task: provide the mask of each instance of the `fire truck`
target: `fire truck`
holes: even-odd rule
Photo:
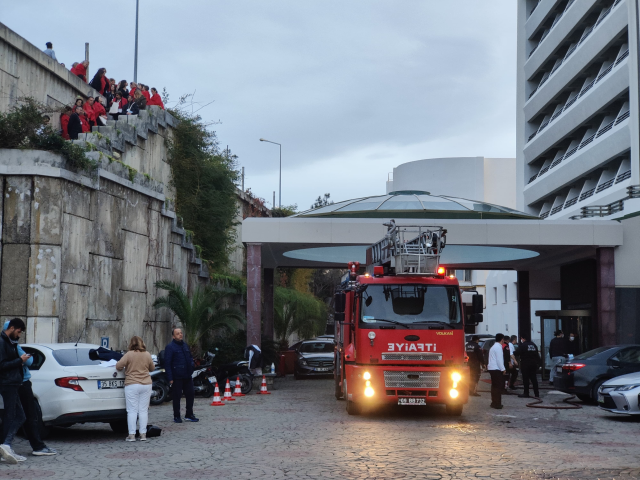
[[[444,404],[449,415],[460,416],[468,399],[469,370],[466,364],[465,347],[465,324],[476,324],[482,321],[483,295],[473,295],[471,312],[465,314],[458,282],[455,276],[447,276],[445,267],[440,264],[440,254],[446,245],[446,230],[442,227],[409,225],[399,226],[391,219],[385,237],[367,249],[367,263],[364,274],[358,261],[348,263],[349,272],[335,293],[335,397],[346,400],[346,411],[351,415],[362,413],[362,409],[387,404],[421,406]]]

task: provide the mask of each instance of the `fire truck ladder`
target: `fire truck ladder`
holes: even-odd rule
[[[371,249],[372,259],[372,265],[387,265],[394,269],[396,275],[436,275],[441,251],[445,247],[447,230],[438,226],[405,225],[401,226],[396,225],[394,220],[389,221],[391,222],[383,224],[389,228],[384,238],[372,245]]]

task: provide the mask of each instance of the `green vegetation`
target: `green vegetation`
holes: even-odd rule
[[[223,271],[228,263],[228,257],[234,241],[235,217],[237,210],[235,181],[239,178],[236,169],[236,157],[227,152],[223,154],[219,150],[215,132],[208,129],[209,125],[205,124],[200,116],[188,113],[180,109],[174,109],[169,111],[179,122],[174,130],[172,140],[168,142],[168,160],[172,170],[174,187],[176,191],[175,207],[177,212],[183,219],[184,228],[192,231],[195,238],[202,249],[202,257],[209,262],[213,270]]]
[[[92,173],[97,169],[99,163],[86,157],[86,149],[71,142],[66,141],[49,127],[45,125],[44,118],[45,112],[51,112],[51,108],[29,97],[20,99],[17,105],[13,106],[8,113],[0,113],[0,148],[27,149],[45,150],[60,154],[66,159],[70,169],[81,170]]]
[[[326,324],[327,314],[327,309],[325,304],[309,293],[300,292],[291,288],[276,287],[274,298],[274,326],[276,338],[281,350],[288,348],[288,338],[294,333],[303,339],[312,338],[322,333]]]
[[[293,215],[298,212],[297,211],[297,204],[293,204],[293,205],[278,207],[272,209],[272,217],[287,217]]]
[[[211,286],[197,287],[190,298],[181,286],[171,281],[163,280],[155,283],[155,287],[167,291],[169,295],[156,299],[153,305],[155,309],[166,308],[171,310],[178,319],[183,331],[185,340],[194,352],[198,352],[202,338],[214,332],[235,332],[240,324],[244,322],[244,318],[238,310],[226,306],[230,296],[238,292],[227,288],[218,288]]]

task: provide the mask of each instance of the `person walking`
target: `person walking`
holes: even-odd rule
[[[32,390],[31,375],[29,368],[33,363],[33,357],[29,356],[28,360],[23,365],[23,381],[18,390],[18,395],[26,417],[24,425],[24,429],[33,451],[31,455],[38,456],[50,456],[58,454],[55,450],[48,447],[42,440],[40,435],[39,416],[34,395]],[[19,356],[26,354],[18,343],[16,344]],[[7,330],[11,321],[6,321],[2,330]],[[0,444],[5,442],[3,440]]]
[[[2,430],[3,442],[0,446],[0,456],[9,464],[15,464],[19,461],[25,461],[26,458],[15,453],[11,446],[15,435],[26,419],[24,411],[20,401],[18,391],[24,380],[24,365],[30,358],[29,354],[19,354],[17,346],[20,336],[26,329],[24,322],[17,317],[9,321],[8,327],[0,333],[0,394],[3,400],[4,412],[2,422]]]
[[[556,366],[564,362],[564,361],[567,356],[567,344],[563,337],[564,337],[562,330],[557,330],[554,334],[555,338],[551,340],[549,347],[549,355],[551,359],[551,364],[549,381],[552,385],[553,383],[556,367]]]
[[[133,336],[129,342],[128,351],[116,364],[116,370],[125,370],[125,395],[129,436],[124,440],[131,442],[136,442],[136,426],[139,420],[140,441],[146,441],[148,418],[148,411],[152,389],[152,380],[150,374],[155,368],[152,357],[147,351],[143,340],[138,336]]]
[[[540,363],[540,357],[537,345],[524,336],[521,336],[521,343],[516,350],[516,354],[520,359],[520,364],[524,388],[524,393],[517,396],[521,398],[529,398],[529,381],[531,381],[533,387],[534,397],[539,398],[539,390],[537,378],[537,373]]]
[[[47,42],[46,45],[47,48],[43,51],[43,53],[51,58],[56,61],[57,61],[57,59],[51,42]]]
[[[470,371],[469,395],[474,396],[481,396],[477,392],[477,388],[480,377],[481,376],[482,366],[484,362],[483,352],[479,345],[479,337],[475,335],[471,337],[471,341],[466,344],[466,353],[469,359],[468,363]]]
[[[571,332],[569,335],[569,340],[567,344],[567,354],[570,355],[575,356],[579,354],[580,350],[579,343],[575,334]]]
[[[164,360],[167,377],[172,387],[172,393],[174,416],[174,423],[182,423],[180,412],[180,403],[183,392],[186,398],[186,407],[185,420],[198,423],[199,419],[193,414],[194,394],[193,380],[191,376],[194,370],[195,365],[188,345],[184,342],[182,329],[178,328],[174,328],[172,332],[173,341],[166,346],[164,356]]]
[[[496,342],[491,348],[489,352],[489,356],[487,368],[491,377],[491,397],[492,401],[490,407],[497,409],[502,409],[501,397],[504,386],[504,379],[505,369],[503,352],[504,334],[498,333],[495,337]]]
[[[515,382],[517,381],[518,373],[518,364],[517,360],[515,356],[515,352],[517,347],[517,336],[513,334],[510,338],[509,346],[510,354],[510,360],[509,365],[510,369],[509,388],[511,390],[515,390]]]

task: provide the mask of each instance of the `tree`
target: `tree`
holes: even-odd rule
[[[334,203],[330,198],[330,193],[325,193],[323,197],[319,195],[315,202],[311,205],[311,209],[314,209],[330,205]]]
[[[233,247],[235,236],[236,215],[238,207],[236,197],[236,182],[238,178],[236,167],[237,157],[228,150],[220,152],[216,135],[202,120],[200,116],[188,113],[183,109],[173,109],[169,112],[179,120],[174,130],[172,139],[168,141],[168,159],[172,172],[172,184],[176,192],[176,210],[183,220],[184,228],[193,232],[195,241],[201,248],[201,254],[204,259],[209,261],[214,270],[222,270],[228,264],[228,255]]]
[[[304,293],[288,288],[276,287],[274,298],[274,328],[276,337],[281,349],[286,349],[288,345],[288,338],[295,333],[303,340],[317,336],[324,328],[327,314],[326,305],[310,294]]]
[[[297,211],[297,207],[298,208],[297,204],[287,206],[277,207],[272,208],[272,217],[287,217],[293,215],[298,212]]]
[[[168,296],[157,298],[152,306],[157,309],[166,308],[170,309],[178,319],[183,330],[185,340],[194,351],[198,351],[200,342],[203,336],[216,330],[223,330],[230,332],[236,331],[239,323],[244,323],[244,318],[238,310],[226,307],[225,303],[230,295],[237,291],[225,288],[220,289],[211,286],[197,287],[190,299],[181,285],[167,280],[163,280],[155,283],[156,288],[168,291]]]

